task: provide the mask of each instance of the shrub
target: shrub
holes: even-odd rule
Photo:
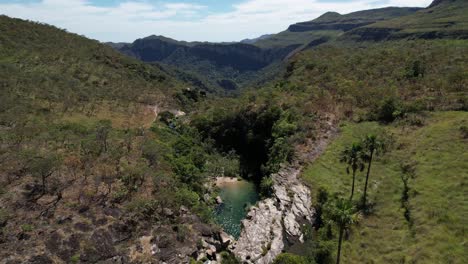
[[[283,253],[279,255],[278,255],[274,261],[273,260],[273,264],[308,264],[307,260],[304,257],[296,255],[289,253]]]
[[[240,262],[234,255],[227,252],[221,252],[221,264],[240,264]]]
[[[397,118],[402,116],[403,114],[403,110],[400,101],[396,98],[392,97],[384,100],[378,105],[376,110],[375,111],[375,118],[376,120],[381,122],[388,123],[392,122]]]
[[[24,232],[30,232],[34,230],[34,226],[30,224],[25,224],[21,225],[21,230]]]
[[[142,146],[142,156],[149,162],[151,166],[156,165],[156,164],[158,160],[159,152],[159,148],[158,144],[154,141],[150,140],[148,140],[144,142]]]
[[[169,125],[175,117],[175,115],[168,111],[165,111],[159,114],[159,120],[164,123],[164,124]]]
[[[190,232],[189,228],[185,225],[181,224],[183,225],[177,225],[175,229],[176,231],[176,239],[181,242],[185,242],[186,239]]]
[[[273,190],[273,187],[274,183],[272,178],[270,177],[263,177],[260,184],[260,191],[261,195],[267,197],[271,195]]]

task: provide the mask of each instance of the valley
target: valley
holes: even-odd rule
[[[180,41],[156,35],[138,39],[131,43],[103,43],[45,24],[0,15],[0,264],[29,263],[71,263],[310,264],[350,263],[465,263],[468,258],[466,242],[466,197],[468,174],[468,2],[461,0],[436,0],[426,8],[387,7],[344,14],[328,12],[313,20],[290,25],[285,31],[239,42],[214,43]]]

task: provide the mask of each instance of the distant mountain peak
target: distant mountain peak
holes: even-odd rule
[[[329,20],[336,19],[342,16],[340,13],[336,12],[327,12],[317,18],[315,21],[325,20]]]

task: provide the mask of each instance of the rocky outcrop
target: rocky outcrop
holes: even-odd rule
[[[257,206],[252,208],[245,219],[242,223],[243,228],[240,237],[237,242],[232,245],[231,250],[242,262],[249,263],[272,263],[275,257],[280,254],[288,242],[303,241],[301,226],[304,222],[312,223],[314,213],[311,203],[310,190],[297,178],[301,169],[289,167],[281,170],[276,174],[272,176],[274,183],[274,193],[273,197],[261,201]]]
[[[244,263],[249,263],[270,264],[283,250],[287,244],[302,243],[304,240],[302,229],[303,225],[313,223],[315,211],[312,206],[311,199],[311,195],[309,187],[303,184],[300,178],[301,165],[312,162],[323,152],[330,141],[337,133],[336,122],[334,115],[330,115],[320,122],[319,135],[316,140],[312,140],[306,144],[304,150],[297,153],[298,157],[296,163],[288,167],[284,167],[277,173],[271,176],[273,180],[273,193],[272,197],[260,201],[257,206],[251,208],[245,220],[242,221],[242,230],[239,239],[228,248]]]

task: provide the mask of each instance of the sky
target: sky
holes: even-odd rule
[[[361,10],[390,6],[427,7],[433,0],[0,0],[0,14],[50,24],[87,37],[105,42],[132,42],[137,39],[151,35],[161,35],[179,40],[220,42],[237,41],[247,38],[254,38],[262,35],[281,32],[293,23],[311,20],[328,11],[334,11],[343,14]]]

